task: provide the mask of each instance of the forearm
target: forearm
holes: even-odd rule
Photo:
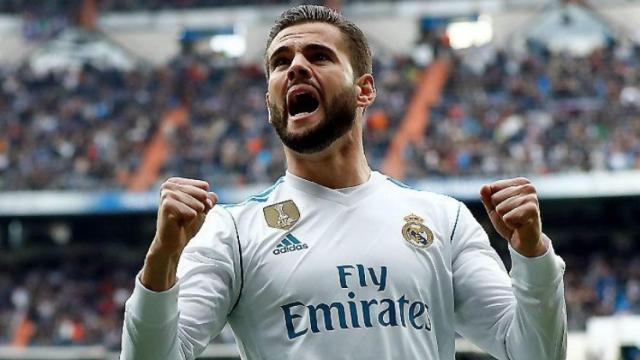
[[[224,325],[229,308],[230,284],[236,283],[234,262],[236,258],[236,232],[230,232],[229,220],[233,221],[229,214],[212,209],[216,195],[206,192],[208,185],[202,181],[173,178],[163,184],[156,235],[146,255],[143,268],[137,277],[133,294],[126,303],[122,343],[121,359],[150,360],[191,360],[200,354],[209,342],[212,333],[218,333]]]
[[[485,350],[498,359],[521,360],[535,359],[556,360],[564,359],[564,338],[566,330],[566,315],[562,279],[564,271],[564,262],[555,254],[551,241],[543,235],[544,244],[548,250],[542,256],[526,257],[510,246],[512,265],[510,276],[506,273],[503,264],[490,244],[487,235],[473,217],[466,207],[461,207],[458,230],[452,240],[456,250],[453,261],[457,327],[456,331]]]
[[[172,359],[185,359],[178,339],[178,325],[179,317],[177,301],[178,295],[178,290],[176,286],[163,293],[156,293],[143,287],[144,286],[137,280],[133,295],[126,303],[123,332],[121,360]]]
[[[512,248],[511,253],[514,265],[511,272],[513,289],[516,301],[514,314],[506,338],[506,346],[509,358],[514,360],[527,359],[539,359],[562,360],[566,355],[566,332],[567,324],[563,283],[562,278],[565,264],[558,258],[550,247],[548,253],[536,258],[526,258],[519,256]]]
[[[140,275],[140,280],[143,286],[150,290],[158,292],[165,291],[173,287],[177,280],[176,276],[178,263],[180,254],[168,254],[157,249],[154,240],[145,258],[144,265]]]

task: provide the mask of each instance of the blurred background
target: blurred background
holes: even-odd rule
[[[640,360],[640,144],[640,0],[563,1],[519,0],[341,1],[227,0],[71,0],[49,1],[0,0],[0,359],[114,359],[118,357],[124,305],[154,232],[158,185],[169,176],[195,177],[209,181],[224,203],[238,202],[266,187],[283,173],[285,166],[281,145],[267,122],[263,52],[268,30],[277,16],[289,6],[304,3],[323,4],[340,9],[366,32],[373,49],[378,98],[366,115],[365,146],[371,166],[421,189],[446,193],[464,201],[483,224],[508,266],[510,260],[504,242],[493,231],[477,195],[481,184],[497,178],[528,175],[540,190],[544,229],[567,264],[565,282],[569,329],[569,360]],[[232,334],[227,328],[207,349],[202,359],[238,358]],[[491,359],[462,339],[457,339],[458,359]]]

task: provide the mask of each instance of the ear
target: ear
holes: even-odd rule
[[[266,106],[268,113],[268,121],[271,125],[272,124],[271,111],[270,112],[269,99],[269,94],[268,91],[265,95]]]
[[[369,74],[365,74],[356,80],[357,92],[357,107],[368,108],[374,101],[376,96],[376,92],[373,75]]]

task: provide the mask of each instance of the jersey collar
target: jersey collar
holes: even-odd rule
[[[376,184],[380,184],[385,178],[377,171],[372,171],[368,180],[362,184],[344,189],[332,189],[302,178],[295,175],[287,171],[284,177],[284,183],[294,188],[309,195],[317,197],[347,206],[353,205],[360,200],[374,192],[376,188]]]

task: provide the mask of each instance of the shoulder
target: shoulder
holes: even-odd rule
[[[233,222],[234,226],[238,232],[241,238],[246,239],[248,234],[256,232],[264,223],[264,209],[270,204],[276,203],[287,197],[287,192],[284,188],[284,177],[281,177],[270,186],[263,190],[253,195],[248,196],[244,201],[233,204],[224,204],[220,206],[222,211],[226,212]]]
[[[426,203],[431,204],[437,207],[442,208],[452,209],[457,212],[461,205],[460,201],[450,196],[430,191],[426,189],[420,189],[412,186],[390,176],[379,173],[385,180],[383,183],[387,190],[395,196],[400,196]]]
[[[237,203],[221,204],[221,208],[235,218],[259,209],[262,209],[263,205],[269,201],[278,191],[284,181],[284,177],[281,177],[270,186],[263,190],[255,194],[251,195],[241,202]]]

